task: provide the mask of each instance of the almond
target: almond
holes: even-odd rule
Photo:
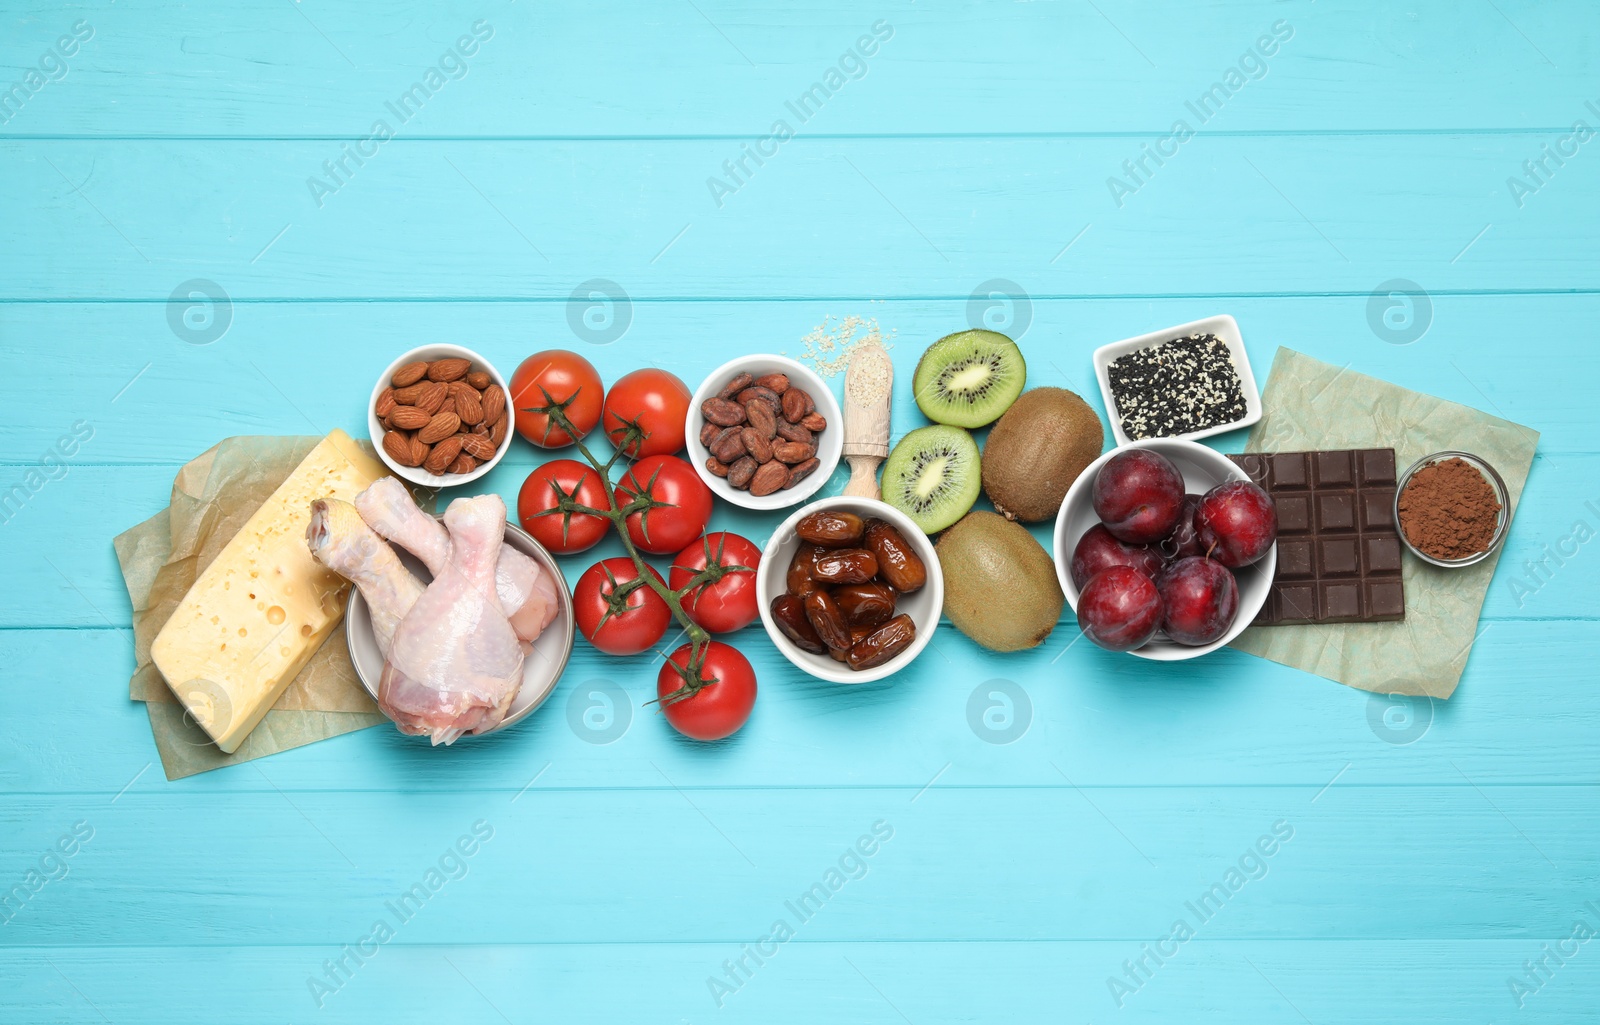
[[[455,400],[454,396],[447,394],[439,408],[433,415],[437,416],[445,413],[456,414]]]
[[[503,411],[498,418],[492,423],[490,434],[491,441],[497,449],[504,440],[509,428],[509,415]]]
[[[460,427],[460,421],[457,415],[452,412],[436,414],[417,434],[417,439],[426,444],[432,445],[454,435]]]
[[[405,434],[397,431],[389,431],[383,435],[382,444],[385,451],[391,459],[403,466],[413,466],[411,445],[409,437]]]
[[[395,407],[389,415],[390,422],[394,427],[405,430],[414,430],[424,427],[431,419],[431,415],[418,407],[401,405]]]
[[[478,459],[487,461],[494,458],[497,448],[486,435],[476,434],[466,434],[458,436],[462,439],[462,451]]]
[[[471,425],[481,422],[484,418],[484,409],[478,392],[470,387],[464,385],[455,391],[455,410],[463,424]]]
[[[497,384],[492,384],[483,391],[481,399],[484,412],[484,421],[493,424],[506,409],[506,396],[504,390]]]
[[[423,467],[433,474],[441,474],[454,462],[461,452],[462,448],[461,435],[456,435],[443,439],[434,446]]]
[[[398,405],[414,405],[426,390],[427,382],[421,382],[395,389],[394,395]]]
[[[463,377],[470,371],[471,365],[470,360],[463,358],[445,358],[436,360],[429,364],[426,373],[429,380],[442,383],[458,380]]]
[[[381,419],[387,417],[398,404],[393,387],[386,387],[380,393],[374,407],[374,414]]]
[[[463,474],[472,472],[477,469],[479,462],[473,456],[463,453],[448,467],[448,472],[454,474]]]
[[[413,434],[410,440],[412,462],[408,465],[422,466],[431,450],[431,446],[419,440],[417,436]]]
[[[433,415],[439,411],[447,394],[446,387],[442,384],[431,382],[425,382],[420,385],[420,391],[412,404]]]
[[[391,375],[390,384],[396,388],[402,388],[412,385],[421,380],[426,376],[429,370],[429,364],[424,361],[416,361],[403,365]]]
[[[491,375],[482,371],[475,371],[467,374],[465,378],[466,383],[476,390],[481,392],[488,388],[493,382]]]

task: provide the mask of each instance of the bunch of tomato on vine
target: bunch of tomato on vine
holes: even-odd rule
[[[729,737],[747,722],[756,697],[756,677],[748,660],[733,646],[710,637],[744,628],[759,616],[756,577],[761,550],[747,538],[728,532],[707,532],[714,496],[692,466],[681,457],[691,392],[673,373],[651,367],[622,375],[606,392],[597,369],[584,357],[568,350],[547,350],[527,357],[509,380],[515,430],[540,449],[576,448],[577,458],[556,458],[537,467],[520,487],[516,512],[521,526],[552,554],[569,555],[589,550],[615,530],[627,555],[600,560],[585,570],[572,591],[577,630],[599,651],[623,657],[654,649],[674,623],[689,640],[665,656],[657,678],[657,699],[668,722],[682,734],[701,741]],[[598,427],[610,443],[611,454],[602,460],[583,441]],[[673,557],[666,581],[641,553]]]

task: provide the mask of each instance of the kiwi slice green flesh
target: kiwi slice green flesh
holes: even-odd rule
[[[991,423],[1004,413],[1022,392],[1026,379],[1026,364],[1018,345],[1005,335],[985,330],[968,330],[940,338],[924,353],[914,373],[913,384],[915,399],[926,416],[939,423],[972,429]]]
[[[931,535],[952,525],[970,510],[980,493],[981,475],[979,450],[972,436],[961,428],[938,425],[915,430],[907,434],[892,451],[884,467],[881,490],[885,502],[909,516],[924,533]]]

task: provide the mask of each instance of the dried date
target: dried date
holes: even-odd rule
[[[795,595],[785,594],[774,599],[769,607],[773,620],[780,630],[790,641],[803,650],[815,654],[823,654],[827,649],[807,617],[803,600]]]
[[[876,556],[879,574],[891,586],[901,593],[912,593],[926,585],[927,573],[924,563],[894,526],[882,520],[874,519],[864,527],[865,547]]]
[[[836,650],[850,650],[852,645],[849,627],[839,606],[827,589],[820,588],[810,593],[803,599],[806,616],[820,639],[828,648]]]
[[[803,541],[826,548],[845,548],[859,545],[864,533],[865,525],[861,517],[848,511],[832,510],[819,510],[802,518],[796,525],[796,532]]]
[[[864,638],[856,642],[850,647],[846,661],[855,670],[869,669],[886,663],[908,648],[916,637],[916,626],[909,615],[901,614],[888,621]]]
[[[817,581],[827,584],[853,584],[866,583],[878,574],[877,558],[870,551],[863,549],[830,550],[816,560],[813,575]]]
[[[854,629],[864,627],[874,628],[891,619],[895,615],[896,597],[895,590],[883,583],[874,582],[840,586],[833,589],[832,596],[843,614],[847,624]]]

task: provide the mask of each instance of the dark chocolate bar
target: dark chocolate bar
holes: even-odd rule
[[[1278,519],[1277,569],[1268,599],[1252,624],[1258,626],[1392,621],[1404,619],[1405,604],[1401,568],[1401,545],[1393,514],[1396,485],[1396,463],[1393,448],[1234,455],[1229,457],[1273,497]]]

